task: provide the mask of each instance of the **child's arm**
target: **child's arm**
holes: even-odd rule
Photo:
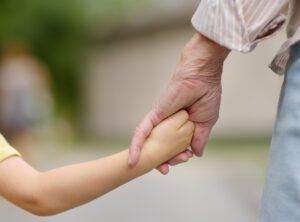
[[[0,194],[20,207],[36,215],[51,215],[62,212],[92,200],[127,182],[132,179],[148,172],[167,160],[186,149],[189,145],[193,133],[194,125],[188,120],[188,115],[184,110],[163,121],[163,122],[155,128],[143,147],[139,163],[133,167],[129,167],[127,163],[128,155],[128,150],[101,159],[80,164],[67,166],[41,173],[32,168],[20,158],[13,156],[0,164]]]

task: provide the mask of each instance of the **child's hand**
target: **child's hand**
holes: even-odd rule
[[[188,120],[189,117],[187,112],[182,110],[173,115],[166,119],[153,129],[152,133],[146,141],[143,148],[143,152],[147,154],[148,158],[156,164],[156,166],[170,159],[176,155],[184,151],[190,145],[194,130],[194,123]]]

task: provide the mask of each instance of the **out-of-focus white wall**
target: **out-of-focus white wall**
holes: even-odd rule
[[[277,105],[281,87],[283,81],[283,77],[273,73],[268,66],[272,60],[281,45],[285,40],[285,31],[276,36],[262,43],[251,53],[247,54],[243,54],[236,52],[232,53],[228,59],[225,66],[223,78],[223,96],[220,119],[214,130],[214,136],[232,136],[236,135],[245,136],[258,136],[271,134],[276,114]]]
[[[115,41],[104,47],[95,48],[91,53],[87,72],[84,78],[84,100],[83,127],[90,135],[99,136],[126,136],[130,135],[135,126],[147,112],[152,104],[164,90],[175,69],[182,48],[192,35],[194,31],[191,27],[187,27],[153,33],[153,34]],[[283,79],[272,73],[267,66],[285,38],[283,32],[274,38],[259,45],[253,53],[245,54],[234,52],[228,58],[225,67],[223,77],[223,97],[220,118],[213,132],[213,136],[259,136],[271,133],[281,83]]]

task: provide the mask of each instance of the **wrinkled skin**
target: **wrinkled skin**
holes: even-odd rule
[[[140,150],[145,140],[150,134],[153,128],[163,120],[181,109],[185,109],[189,115],[189,120],[194,122],[195,128],[191,146],[192,150],[186,150],[172,159],[158,167],[159,171],[164,174],[168,173],[169,169],[169,165],[175,165],[189,160],[193,155],[202,156],[204,147],[207,142],[211,130],[218,118],[221,98],[221,78],[223,63],[229,52],[229,50],[206,38],[197,32],[184,48],[182,52],[180,61],[176,68],[175,73],[168,86],[166,91],[162,95],[157,102],[155,102],[148,114],[136,128],[131,143],[130,150],[129,165],[135,165],[138,161]]]

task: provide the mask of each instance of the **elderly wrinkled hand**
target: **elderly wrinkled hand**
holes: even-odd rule
[[[137,127],[133,136],[130,148],[129,164],[134,166],[138,161],[141,147],[146,139],[150,134],[153,128],[163,120],[181,109],[185,109],[189,114],[189,119],[195,123],[195,129],[191,145],[192,150],[197,156],[201,156],[205,145],[206,144],[211,130],[218,118],[221,95],[221,75],[224,61],[228,54],[229,50],[206,38],[199,33],[196,33],[183,49],[180,61],[176,69],[175,74],[170,82],[166,91],[152,107],[150,111],[147,115]],[[191,151],[187,149],[159,167],[160,172],[166,174],[169,169],[168,165],[175,165],[179,163],[186,162],[192,155]]]

